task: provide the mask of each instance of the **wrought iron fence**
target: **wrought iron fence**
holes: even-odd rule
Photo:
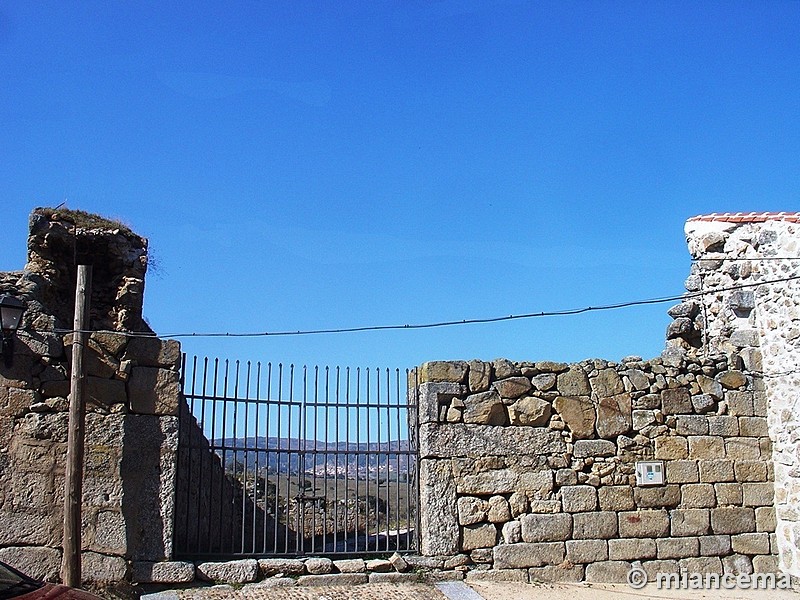
[[[181,413],[175,524],[175,556],[189,558],[236,556],[351,555],[390,551],[409,552],[417,550],[418,512],[418,469],[416,439],[416,372],[386,369],[314,368],[184,357],[182,374],[185,401]]]

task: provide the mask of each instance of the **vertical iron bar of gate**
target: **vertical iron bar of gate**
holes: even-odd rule
[[[184,531],[185,539],[184,549],[188,551],[191,547],[190,540],[190,521],[192,490],[192,480],[191,476],[193,468],[192,459],[193,455],[192,448],[192,432],[191,425],[186,424],[188,430],[185,434],[188,447],[187,471],[186,510],[186,518]],[[186,418],[191,420],[195,407],[195,389],[197,366],[197,356],[193,357],[191,392],[192,396],[191,406],[187,406],[189,413]],[[199,471],[198,478],[202,486],[202,456],[198,463]],[[202,491],[201,489],[197,495],[198,505],[197,515],[201,515],[201,506],[200,502]],[[194,526],[197,533],[197,542],[199,546],[199,518]],[[186,364],[186,355],[184,354],[183,363]]]
[[[275,474],[275,514],[280,516],[281,480],[281,460],[282,456],[281,447],[281,433],[283,429],[281,426],[281,414],[283,411],[283,363],[278,363],[278,458],[278,468]],[[289,525],[288,520],[288,511],[283,517],[283,526],[284,532]],[[278,541],[279,529],[275,527],[275,552],[278,552]],[[284,553],[286,549],[284,545]]]
[[[395,394],[394,398],[397,403],[396,418],[397,416],[397,454],[395,454],[395,473],[394,504],[395,508],[394,525],[394,529],[397,533],[397,550],[403,550],[400,546],[400,533],[401,529],[400,522],[400,459],[401,441],[403,438],[402,430],[400,426],[400,369],[395,369],[394,375],[395,387]],[[408,533],[405,538],[408,539]]]
[[[371,381],[371,370],[368,366],[366,369],[366,406],[365,410],[366,428],[366,449],[365,453],[366,459],[366,467],[365,476],[366,480],[365,499],[365,507],[366,549],[369,549],[369,543],[371,527],[370,526],[370,503],[369,498],[371,489],[370,470],[370,446],[371,442],[370,427],[370,403],[372,396],[370,387]]]
[[[315,494],[318,498],[315,514],[319,514],[321,535],[319,538],[319,545],[321,553],[326,551],[326,538],[325,533],[327,529],[326,519],[327,513],[325,507],[327,488],[326,484],[327,478],[327,462],[328,451],[325,442],[320,431],[320,423],[325,410],[325,403],[327,400],[327,389],[321,393],[321,398],[317,400],[315,408],[315,425],[314,429],[315,449],[319,443],[319,450],[315,453],[314,462],[314,471],[316,475],[320,467],[319,461],[322,460],[322,471],[318,474],[322,479],[322,490],[320,494]],[[319,366],[315,366],[315,380],[319,374]],[[323,425],[325,433],[325,438],[327,438],[327,421]],[[325,384],[324,379],[321,384]],[[318,404],[322,401],[322,405]]]
[[[317,463],[319,454],[318,443],[322,443],[318,440],[319,422],[319,367],[315,364],[314,371],[314,422],[312,432],[314,447],[312,458],[313,487],[315,500],[313,505],[314,509],[312,513],[312,553],[316,552],[317,526],[317,513],[320,512],[319,497],[317,493]],[[323,523],[323,532],[324,530],[324,521]]]
[[[297,442],[297,497],[303,496],[304,482],[305,453],[301,452],[301,448],[305,449],[305,441],[303,429],[303,424],[305,419],[306,385],[306,369],[303,365],[302,391],[301,390],[298,420],[298,429],[296,438]],[[295,498],[295,506],[297,518],[297,524],[295,532],[297,553],[305,553],[304,535],[305,523],[304,524],[305,516],[301,500],[298,504],[297,498]]]
[[[209,465],[208,505],[208,517],[206,518],[207,524],[206,530],[207,530],[206,540],[207,550],[210,550],[211,545],[211,515],[213,495],[213,481],[214,473],[213,458]],[[203,397],[201,403],[201,415],[200,426],[201,430],[205,435],[206,427],[206,403],[208,375],[209,361],[208,357],[204,357],[203,374]],[[200,550],[200,530],[198,525],[198,541],[197,546],[199,552]],[[212,423],[213,421],[213,410],[212,412]],[[205,461],[201,461],[201,466]]]
[[[227,407],[230,400],[230,394],[229,389],[231,364],[229,359],[225,359],[224,386],[225,402],[223,406],[222,449],[224,458],[223,463],[223,477],[227,488],[231,480],[235,481],[237,477],[237,473],[235,451],[232,460],[228,457],[229,450],[234,447],[235,442],[232,439],[229,444],[226,434],[231,425],[225,426],[229,418]],[[219,524],[221,529],[224,523],[229,523],[229,551],[234,552],[236,547],[235,508],[235,504],[236,498],[232,487],[230,502],[226,502],[226,508],[228,508],[229,518]],[[234,400],[233,405],[233,418],[232,420],[235,426],[237,406]],[[231,464],[231,473],[229,474],[227,464]]]
[[[214,437],[216,433],[217,392],[218,359],[214,359],[211,368],[213,369],[211,386],[212,384],[211,411],[211,421],[210,444],[212,447],[212,452],[217,452],[213,449],[214,443]],[[223,499],[223,495],[220,493],[218,510],[222,511]],[[214,534],[210,533],[209,538],[209,550],[214,542]],[[215,469],[212,462],[212,471],[218,478],[220,475],[220,469]],[[221,513],[217,521],[217,526],[219,525],[221,518]],[[219,459],[219,455],[213,458],[215,462]],[[220,490],[223,491],[222,483],[219,484]],[[208,529],[211,531],[211,524]],[[218,527],[217,534],[220,532]]]
[[[194,547],[195,552],[201,552],[201,536],[202,520],[200,516],[203,514],[202,502],[207,487],[210,499],[210,488],[206,486],[203,475],[203,467],[204,461],[201,453],[198,463],[198,478],[201,483],[199,492],[197,496],[198,508],[198,517],[196,525],[196,543]],[[203,362],[202,397],[200,403],[200,416],[198,420],[201,433],[205,431],[205,406],[208,358],[204,356]],[[196,408],[196,399],[193,398],[192,407]],[[196,356],[194,365],[196,365]]]
[[[375,367],[375,377],[376,401],[374,406],[374,410],[376,421],[376,437],[377,441],[373,456],[375,463],[375,481],[376,485],[375,502],[375,547],[376,551],[380,551],[381,517],[380,507],[381,493],[381,476],[380,472],[381,450],[381,433],[382,429],[381,416],[381,408],[383,396],[381,387],[382,377],[381,368]]]
[[[217,385],[218,359],[215,358],[213,362],[212,388],[211,411],[211,418],[210,443],[213,453],[213,441],[216,430],[216,407]],[[210,552],[212,547],[213,541],[211,518],[209,518],[209,522],[208,551]],[[211,479],[212,491],[214,479],[213,473],[217,470],[214,467],[214,462],[216,459],[212,456],[211,471],[212,475]],[[219,506],[220,512],[222,508],[222,494],[220,494]],[[220,491],[223,492],[222,484],[220,484]],[[209,509],[209,517],[211,514],[211,506]],[[217,522],[220,523],[221,515]],[[214,499],[212,495],[210,502]]]
[[[250,482],[252,497],[248,491],[247,486],[244,486],[244,496],[242,504],[243,521],[242,544],[242,553],[252,553],[254,549],[250,538],[255,530],[254,526],[250,528],[252,533],[248,537],[246,523],[251,520],[251,514],[248,510],[248,503],[252,504],[256,497],[256,476],[250,477],[251,468],[255,470],[259,457],[258,452],[257,435],[254,439],[254,445],[250,445],[248,441],[251,428],[249,417],[251,400],[250,389],[251,366],[250,361],[246,361],[245,366],[244,398],[245,408],[245,416],[243,422],[243,432],[245,452],[244,469],[245,481]],[[257,428],[257,414],[258,406],[256,402],[253,408],[256,412],[255,423]],[[252,457],[253,464],[249,465]]]
[[[393,513],[391,498],[391,479],[390,475],[391,469],[391,448],[392,444],[391,423],[391,373],[389,368],[386,368],[386,423],[387,439],[385,461],[385,495],[386,515],[386,550],[389,550],[390,543],[389,539],[391,535],[391,520]]]
[[[381,463],[382,455],[381,434],[383,427],[381,416],[381,407],[383,403],[382,376],[381,368],[375,367],[376,393],[376,401],[374,409],[376,420],[376,430],[377,442],[374,455],[375,463],[376,494],[375,497],[375,519],[376,523],[375,542],[376,551],[380,551],[380,535],[382,532],[382,523],[380,507],[380,501],[382,500],[381,475]]]
[[[380,510],[384,497],[382,467],[384,442],[380,441],[386,437],[382,435],[385,424],[382,417],[382,410],[388,397],[388,390],[384,389],[383,384],[383,372],[380,367],[376,367],[375,371],[376,377],[376,385],[377,395],[375,408],[377,437],[377,442],[375,450],[376,490],[375,507],[376,505],[376,541],[375,546],[377,551],[380,551],[380,537],[383,532],[384,522],[386,515],[382,519]]]
[[[313,499],[305,503],[310,507],[311,527],[305,526],[304,533],[304,537],[309,533],[311,540],[311,553],[315,554],[316,534],[316,474],[317,440],[316,433],[317,423],[316,408],[318,400],[318,384],[317,379],[318,371],[318,367],[314,366],[313,401],[307,405],[306,438],[306,445],[309,441],[313,441],[313,445],[310,452],[311,466],[311,479],[310,494]],[[308,462],[306,465],[306,473],[308,473]],[[310,439],[309,436],[309,426],[310,428]]]
[[[386,549],[388,552],[390,532],[391,531],[390,520],[392,515],[390,481],[391,453],[391,443],[392,439],[391,432],[391,420],[390,409],[391,395],[390,372],[388,368],[386,369],[385,394],[385,398],[384,405],[386,417],[385,423],[386,431],[386,441],[385,454],[380,457],[384,466],[384,498],[386,510],[385,518],[386,544]]]
[[[306,402],[308,394],[308,373],[304,364],[303,366],[303,392],[300,398],[300,413],[297,419],[297,492],[298,496],[304,495],[305,485],[306,457],[306,428],[308,421]],[[298,552],[305,553],[305,544],[306,512],[302,500],[297,506],[297,513],[300,518],[296,532]]]
[[[253,460],[253,467],[258,459],[257,446],[251,446],[248,442],[248,436],[250,429],[249,412],[250,414],[250,364],[247,360],[245,369],[244,396],[244,417],[242,425],[242,433],[244,441],[244,453],[243,480],[244,478],[242,505],[242,547],[240,553],[252,552],[252,544],[249,543],[247,532],[247,523],[250,517],[247,507],[251,497],[248,491],[248,486],[252,486],[252,497],[255,498],[255,477],[253,477],[251,484],[250,469],[250,465],[251,455],[254,455]]]
[[[312,509],[311,518],[312,516],[311,533],[312,546],[311,550],[312,554],[316,553],[316,536],[317,492],[317,472],[316,470],[318,451],[317,447],[318,413],[317,414],[319,397],[318,396],[318,366],[314,366],[314,385],[313,420],[312,432],[313,446],[311,466],[312,470],[312,495],[314,498],[311,505]]]
[[[366,425],[365,456],[366,460],[364,506],[365,504],[364,524],[366,533],[365,540],[365,550],[369,550],[369,544],[371,527],[370,522],[370,513],[371,504],[369,500],[371,488],[370,463],[370,444],[371,440],[370,413],[370,405],[373,395],[370,387],[372,376],[371,367],[365,368],[365,403],[366,405],[364,410]]]
[[[336,452],[334,458],[335,462],[334,473],[334,508],[333,547],[337,550],[337,535],[339,527],[339,479],[340,473],[339,469],[340,455],[340,437],[341,439],[339,414],[340,398],[339,386],[340,384],[340,373],[338,365],[335,371],[335,389],[334,394],[336,407],[334,419],[335,419],[335,446]]]
[[[186,513],[188,515],[190,503],[189,502],[190,497],[187,491],[191,490],[191,471],[189,466],[189,470],[184,468],[187,493],[184,501],[181,497],[180,479],[176,477],[175,504],[175,517],[173,525],[173,541],[179,552],[181,551],[181,542],[184,548],[188,547],[188,543],[179,541],[177,525],[179,519],[181,503],[185,501]],[[182,457],[188,456],[184,463],[191,466],[191,443],[188,447],[182,446],[182,440],[181,436],[185,434],[185,429],[182,425],[183,415],[183,408],[179,403],[178,412],[178,449],[177,472],[181,472]],[[186,353],[181,353],[180,377],[179,382],[181,394],[183,393],[186,383],[186,364],[187,358]],[[193,414],[188,399],[184,398],[187,404],[186,409],[189,415]],[[183,533],[184,539],[188,541],[188,529],[184,523]]]
[[[238,453],[237,449],[238,445],[237,426],[238,422],[239,400],[239,390],[240,364],[238,359],[234,362],[233,407],[232,443],[231,445],[233,456],[231,461],[232,467],[232,476],[231,483],[235,483],[238,479],[239,468]],[[236,511],[236,497],[233,493],[231,504],[231,523],[235,523]],[[231,527],[231,551],[233,552],[237,547],[236,532],[235,527]],[[246,495],[246,475],[243,468],[242,479],[241,494],[244,502]],[[241,533],[238,542],[239,552],[242,553],[243,539]],[[247,453],[245,449],[244,456],[246,461]],[[242,515],[244,515],[244,508],[242,504]]]
[[[379,446],[377,451],[382,453],[378,455],[378,472],[382,470],[385,464],[387,470],[378,481],[383,481],[384,487],[384,491],[381,499],[383,502],[385,510],[384,521],[380,528],[381,532],[386,531],[386,548],[388,551],[389,545],[389,516],[391,512],[390,503],[391,497],[389,494],[389,448],[391,444],[391,431],[389,428],[389,402],[391,399],[391,387],[388,380],[389,372],[387,368],[386,374],[387,378],[386,383],[386,387],[383,392],[384,399],[381,406],[377,407],[379,431],[382,422],[385,427],[386,438],[385,453],[383,448]],[[378,374],[379,379],[383,380],[383,371],[379,369]],[[386,408],[386,421],[382,420],[383,409]],[[380,494],[381,489],[379,484],[378,491]],[[377,385],[383,386],[382,382]]]
[[[392,447],[394,440],[399,439],[400,432],[396,432],[392,437],[392,371],[387,366],[386,373],[386,477],[386,541],[386,548],[389,549],[389,539],[392,535],[392,521],[397,510],[397,505],[392,503]],[[397,545],[395,544],[395,550],[397,550]],[[395,539],[398,537],[394,534]]]
[[[392,514],[390,470],[391,464],[391,447],[392,443],[391,426],[391,389],[390,370],[386,368],[385,406],[386,418],[386,434],[387,438],[386,445],[386,454],[382,457],[385,464],[385,498],[384,496],[386,511],[385,521],[386,535],[386,542],[385,546],[387,553],[389,549],[391,533],[391,520]]]
[[[291,514],[290,511],[290,502],[289,498],[291,493],[291,460],[292,456],[291,447],[291,431],[292,413],[294,393],[294,366],[292,362],[289,371],[289,387],[287,431],[288,460],[287,471],[287,498],[286,505],[287,515]],[[287,552],[289,548],[289,528],[287,526],[285,536],[285,545]]]
[[[360,402],[361,390],[361,368],[357,366],[356,373],[356,385],[355,389],[356,399],[356,461],[355,484],[355,513],[354,518],[355,522],[354,531],[354,541],[355,539],[354,551],[358,553],[359,513],[359,505],[358,507],[360,471],[361,470],[360,459],[362,455],[360,430],[361,410]]]
[[[386,515],[385,519],[386,535],[386,549],[389,549],[391,533],[391,521],[394,511],[392,507],[391,488],[391,454],[392,440],[391,413],[391,402],[392,394],[390,369],[386,368],[386,394],[385,410],[386,418],[386,433],[387,437],[386,448],[386,454],[384,455],[385,471],[385,497]]]
[[[406,481],[406,524],[407,540],[406,545],[407,549],[411,549],[411,539],[412,531],[415,541],[418,531],[412,524],[412,514],[410,506],[413,482],[412,469],[416,461],[412,450],[416,451],[416,445],[413,439],[413,428],[408,416],[411,413],[416,410],[410,401],[408,392],[410,372],[409,369],[405,369],[402,373],[405,377],[403,385],[401,387],[405,394],[405,402],[407,407],[404,424],[407,431],[406,460],[405,483]],[[419,502],[415,499],[414,506]]]
[[[329,403],[330,399],[329,380],[329,367],[325,366],[325,392],[324,423],[325,431],[324,448],[325,452],[324,457],[323,484],[323,502],[324,502],[322,514],[323,522],[323,528],[322,547],[326,552],[328,541],[327,536],[329,519],[327,495],[328,495],[328,480],[329,460],[330,456],[329,449]]]
[[[309,453],[311,461],[311,479],[310,494],[311,498],[316,498],[316,473],[315,468],[317,452],[317,441],[315,433],[317,424],[316,421],[316,406],[318,401],[317,378],[317,368],[315,365],[314,370],[313,395],[313,401],[307,404],[306,426],[305,430],[307,446],[309,441],[314,441]],[[307,535],[310,535],[311,547],[311,553],[315,554],[316,526],[316,508],[315,499],[306,500],[305,505],[310,507],[310,512],[311,526],[305,525],[304,530],[304,539],[308,539]],[[308,461],[306,464],[306,472],[308,475]],[[308,512],[304,508],[304,515]],[[311,434],[309,439],[309,426]]]
[[[270,413],[272,409],[270,402],[271,381],[272,377],[272,363],[267,363],[267,407],[266,405],[267,413],[266,422],[264,425],[264,434],[266,441],[267,453],[267,457],[264,463],[264,525],[263,542],[261,548],[262,553],[267,553],[267,524],[269,520],[269,508],[266,507],[269,500],[269,460],[270,456],[269,439],[269,431]],[[261,364],[259,361],[258,366],[258,381],[259,383],[257,395],[261,399]],[[275,531],[278,531],[278,514],[276,510],[274,523]],[[273,553],[277,548],[273,548]]]
[[[308,442],[313,440],[313,445],[310,452],[311,466],[311,496],[316,497],[316,470],[315,470],[317,451],[317,441],[315,433],[316,429],[316,407],[318,399],[317,394],[317,381],[318,367],[314,366],[313,401],[306,404],[306,425],[304,430],[306,441],[306,448],[308,452]],[[311,526],[310,530],[311,540],[311,553],[315,554],[316,511],[315,500],[310,501],[306,500],[304,504],[304,514],[306,513],[305,509],[305,505],[311,506]],[[307,523],[304,527],[304,540],[308,531]],[[308,458],[307,456],[305,472],[308,473]],[[309,425],[311,423],[311,437],[309,441]]]
[[[221,431],[222,447],[222,459],[221,482],[222,495],[224,499],[225,485],[227,478],[227,460],[226,437],[228,414],[229,359],[224,360],[223,385],[223,406]],[[223,529],[223,524],[227,522],[233,523],[233,512],[232,507],[234,500],[232,496],[230,501],[221,503],[221,509],[230,515],[230,521],[221,516],[219,524],[220,539],[224,538]],[[235,529],[230,527],[229,540],[231,551],[234,544]]]
[[[419,501],[420,481],[419,450],[419,435],[418,394],[419,387],[418,372],[414,367],[413,398],[413,402],[409,410],[412,415],[413,423],[414,457],[414,497],[415,533],[415,547],[418,552],[420,549],[420,542],[419,537],[421,520],[420,519]]]
[[[375,394],[372,389],[372,368],[367,366],[367,407],[365,411],[367,422],[367,438],[366,442],[367,448],[367,491],[366,495],[367,515],[367,547],[368,549],[372,531],[377,531],[377,528],[370,513],[372,506],[372,502],[370,502],[370,494],[372,491],[372,477],[370,473],[370,465],[373,461],[372,440],[374,434],[370,435],[373,403],[375,402]],[[378,520],[378,514],[376,510],[374,520],[376,524]],[[378,375],[378,381],[380,384],[380,375]]]
[[[376,551],[380,551],[379,544],[381,529],[381,514],[380,510],[381,490],[380,459],[381,461],[381,435],[382,427],[380,410],[383,396],[381,385],[381,368],[375,367],[375,381],[376,397],[374,407],[374,411],[376,422],[376,440],[377,440],[373,454],[373,459],[375,463],[375,482],[376,486],[375,495],[375,547]]]
[[[412,468],[412,461],[416,463],[414,455],[410,451],[417,447],[413,440],[414,430],[412,423],[412,415],[415,410],[409,393],[409,389],[411,385],[409,369],[405,369],[405,403],[407,407],[405,418],[405,424],[407,431],[406,478],[406,513],[405,518],[406,528],[406,547],[410,548],[412,531],[415,541],[418,535],[418,528],[412,526],[411,504]]]
[[[255,387],[255,424],[254,431],[255,459],[253,479],[252,518],[252,539],[250,547],[252,552],[256,552],[257,528],[258,485],[260,466],[260,459],[258,435],[260,416],[260,401],[258,391],[259,380],[256,378]],[[250,397],[250,388],[251,364],[248,360],[248,375],[247,396]],[[258,373],[260,368],[260,363],[256,364],[256,373]],[[266,521],[266,513],[262,518]]]
[[[375,483],[376,487],[375,492],[375,550],[379,551],[380,526],[381,520],[380,515],[379,504],[381,488],[380,487],[380,462],[381,436],[380,408],[381,402],[381,373],[380,368],[375,367],[375,387],[376,391],[375,398],[374,411],[376,418],[376,434],[377,442],[375,447],[375,451],[372,457],[375,463]]]
[[[381,492],[381,442],[382,436],[381,407],[383,398],[382,387],[382,373],[380,367],[375,367],[375,378],[376,400],[374,406],[374,411],[376,422],[376,442],[375,449],[373,453],[373,459],[375,463],[375,481],[376,485],[375,502],[375,547],[376,551],[380,551],[380,538],[382,523],[380,508]]]
[[[343,531],[345,551],[347,548],[348,530],[350,525],[349,494],[350,480],[349,482],[350,472],[350,439],[351,417],[350,390],[350,367],[346,367],[345,400],[347,407],[346,417],[345,452],[345,467],[344,496],[345,502],[344,506],[345,514],[343,521],[345,525],[344,532]]]
[[[245,413],[243,430],[244,442],[244,446],[241,453],[243,458],[242,473],[241,498],[241,528],[239,544],[239,553],[243,553],[245,547],[246,517],[247,513],[246,508],[248,481],[247,467],[249,456],[249,447],[247,443],[247,420],[249,409],[249,404],[245,395],[244,404],[244,413]],[[237,407],[234,412],[233,438],[234,466],[234,470],[238,469],[239,443],[237,433],[238,415],[237,413],[240,402],[239,392],[240,378],[240,361],[236,360],[235,364],[234,405]]]
[[[282,363],[278,364],[278,408],[276,417],[278,430],[277,447],[277,455],[278,467],[276,473],[276,497],[275,501],[276,515],[279,514],[280,484],[280,477],[281,469],[280,465],[281,457],[281,421],[282,395]],[[275,538],[274,547],[275,551],[278,552],[278,543],[279,529],[276,527],[274,538]],[[286,513],[285,519],[284,530],[286,531],[288,527],[288,513]]]
[[[191,476],[191,443],[186,447],[181,446],[182,439],[181,436],[186,434],[185,428],[182,426],[183,414],[183,407],[179,405],[178,434],[178,470],[181,469],[181,463],[182,449],[184,450],[183,454],[187,456],[185,463],[188,467],[185,471],[186,491],[185,503],[186,509],[186,517],[183,529],[184,540],[182,549],[180,543],[176,534],[177,528],[173,527],[173,538],[180,550],[188,547],[188,517],[190,504]],[[181,359],[180,388],[181,392],[184,392],[186,381],[186,364],[187,358],[186,353],[182,353]],[[179,484],[176,487],[176,508],[180,506],[179,495],[181,491]],[[192,413],[192,407],[186,399],[188,413],[187,420]],[[175,523],[177,524],[179,512],[176,511]],[[176,484],[181,480],[176,479]]]
[[[418,447],[417,430],[418,426],[416,378],[416,368],[411,371],[405,370],[406,383],[406,402],[409,406],[406,418],[406,424],[408,428],[408,449],[414,451],[409,456],[409,471],[406,476],[412,487],[408,495],[407,503],[410,504],[413,490],[413,514],[410,507],[407,513],[408,528],[413,531],[413,548],[419,551],[419,521],[417,520],[418,512],[419,497],[417,469],[419,464],[418,459]],[[412,399],[409,401],[408,387],[413,386]],[[412,417],[409,422],[409,413]]]
[[[219,486],[219,515],[217,521],[217,537],[220,547],[219,551],[223,551],[222,538],[222,529],[224,504],[225,456],[224,450],[221,453],[221,464],[218,475],[220,479]],[[212,432],[211,434],[212,446],[215,445],[214,440],[217,433],[216,425],[217,421],[216,417],[216,413],[218,409],[218,401],[219,393],[218,386],[219,382],[218,378],[219,360],[215,358],[214,365],[214,371],[213,384],[214,390],[212,400]],[[225,410],[226,404],[224,387],[222,393],[223,412],[222,413],[222,430],[224,433],[225,421]]]
[[[379,504],[381,494],[380,477],[381,426],[380,409],[382,396],[381,391],[381,369],[376,366],[375,371],[376,403],[375,401],[374,411],[376,418],[376,430],[377,442],[374,455],[375,463],[375,482],[376,486],[375,495],[375,550],[379,551],[379,545],[381,521],[380,515]]]

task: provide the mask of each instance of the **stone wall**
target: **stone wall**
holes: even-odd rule
[[[420,366],[416,391],[419,404],[421,477],[421,551],[445,566],[469,571],[468,577],[523,580],[624,581],[631,566],[640,566],[648,572],[774,572],[778,567],[796,577],[799,566],[797,551],[797,466],[796,405],[800,335],[797,280],[774,282],[798,274],[800,262],[774,259],[800,256],[796,214],[716,215],[691,219],[687,224],[688,244],[694,260],[685,300],[668,311],[674,319],[668,330],[666,351],[651,361],[629,356],[618,363],[592,359],[574,364],[546,362],[472,361],[431,362]],[[635,462],[644,460],[664,460],[666,484],[652,487],[636,486]]]
[[[657,359],[587,360],[580,363],[485,361],[429,362],[419,368],[410,391],[419,402],[421,556],[407,559],[417,569],[446,570],[434,576],[528,580],[622,581],[633,564],[650,572],[783,572],[800,577],[798,390],[800,383],[800,259],[799,214],[756,215],[709,215],[689,220],[686,231],[693,264],[684,301],[671,308],[666,350]],[[215,565],[172,562],[174,540],[190,547],[208,526],[221,527],[218,503],[241,495],[233,480],[217,500],[189,490],[196,471],[223,473],[194,419],[187,414],[180,426],[179,344],[157,339],[141,317],[148,244],[125,227],[87,214],[36,209],[31,217],[28,263],[23,271],[0,274],[0,294],[12,293],[27,304],[11,367],[0,366],[0,558],[42,578],[56,580],[60,566],[64,475],[71,340],[76,264],[94,264],[87,384],[88,395],[83,514],[83,572],[86,579],[170,582],[228,578],[213,576]],[[662,486],[637,487],[634,469],[641,460],[664,461],[666,481]],[[321,572],[310,558],[299,572],[320,578],[350,568],[346,561]],[[178,429],[185,444],[198,451],[178,456]],[[260,565],[253,577],[271,575]],[[185,501],[175,505],[176,487]],[[361,564],[359,574],[377,570]]]
[[[72,329],[76,264],[93,264],[91,329],[98,331],[89,338],[85,359],[87,400],[85,462],[83,493],[83,575],[86,580],[114,581],[126,578],[132,565],[171,558],[178,426],[180,348],[178,342],[157,340],[142,319],[142,296],[147,259],[146,242],[123,226],[78,212],[57,213],[39,208],[31,216],[28,263],[23,271],[0,274],[0,294],[10,293],[24,300],[27,307],[16,341],[12,367],[0,366],[0,558],[44,579],[58,580],[61,556],[71,337],[57,331]]]
[[[422,552],[482,570],[524,569],[529,577],[542,580],[602,581],[623,580],[635,560],[650,572],[707,571],[767,572],[775,569],[773,489],[764,393],[753,390],[752,378],[730,367],[724,355],[697,360],[673,351],[648,362],[632,356],[618,364],[595,360],[572,364],[546,362],[514,363],[509,361],[425,363],[419,370]],[[665,460],[666,486],[637,487],[634,469],[638,460]]]

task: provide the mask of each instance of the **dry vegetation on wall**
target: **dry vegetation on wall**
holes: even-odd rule
[[[37,207],[34,212],[42,215],[52,221],[61,221],[70,223],[81,229],[119,230],[120,233],[127,235],[135,235],[131,228],[119,220],[107,218],[99,215],[80,210],[63,208]]]

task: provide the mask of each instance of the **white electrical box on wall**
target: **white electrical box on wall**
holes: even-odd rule
[[[635,466],[636,468],[636,480],[637,486],[654,486],[665,484],[664,469],[664,465],[663,461],[638,461]]]

